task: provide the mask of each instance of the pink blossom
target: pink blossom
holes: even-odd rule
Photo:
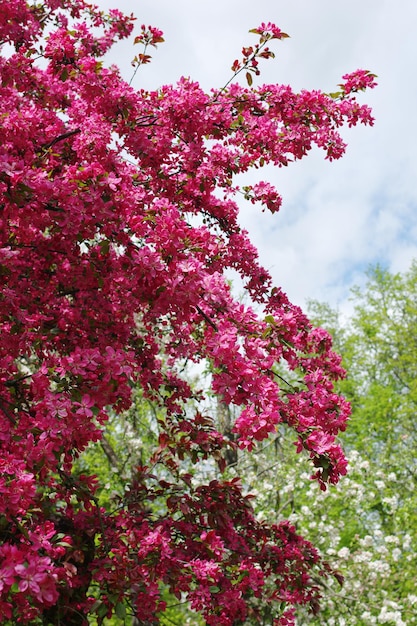
[[[84,394],[82,397],[80,402],[75,402],[74,404],[79,407],[76,412],[78,414],[86,417],[90,417],[94,414],[91,409],[94,405],[94,401],[88,394]]]
[[[352,92],[362,91],[368,88],[374,88],[377,84],[375,80],[376,75],[366,70],[362,70],[358,69],[357,71],[342,76],[344,83],[341,85],[346,95]]]
[[[289,36],[284,33],[274,24],[270,22],[266,23],[262,22],[257,28],[252,31],[257,33],[264,37],[282,39],[280,38]]]
[[[34,596],[40,602],[49,605],[56,601],[59,595],[55,585],[56,575],[50,573],[52,564],[49,558],[45,557],[40,557],[26,564],[17,564],[14,569],[18,579],[18,583],[19,591],[28,593]]]

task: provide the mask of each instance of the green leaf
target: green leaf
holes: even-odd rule
[[[121,619],[125,619],[126,617],[126,607],[124,603],[120,602],[119,601],[116,605],[115,610],[116,615]]]
[[[102,618],[106,616],[108,611],[108,607],[103,603],[102,603],[97,607],[96,612],[98,616],[98,617]]]
[[[106,239],[100,242],[100,249],[102,253],[102,254],[107,255],[109,252],[110,244],[109,240]]]

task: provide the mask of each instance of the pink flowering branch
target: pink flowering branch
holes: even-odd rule
[[[157,47],[158,43],[164,43],[163,32],[156,28],[151,26],[146,27],[143,23],[141,29],[141,35],[136,36],[134,40],[134,44],[141,44],[144,46],[143,51],[134,57],[131,64],[135,67],[134,72],[128,84],[131,85],[139,67],[150,62],[152,57],[146,53],[149,46]]]
[[[262,23],[258,28],[252,29],[249,32],[260,35],[259,42],[254,46],[242,47],[242,58],[239,62],[238,58],[233,62],[232,67],[233,75],[225,85],[221,91],[224,91],[228,86],[241,72],[246,70],[246,79],[250,88],[253,82],[252,74],[259,76],[260,74],[258,58],[267,59],[274,58],[275,55],[266,44],[273,39],[284,39],[290,36],[283,32],[272,23]]]

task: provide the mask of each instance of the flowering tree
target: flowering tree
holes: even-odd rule
[[[245,71],[248,88],[233,81],[207,95],[190,79],[151,92],[137,91],[122,79],[116,67],[106,68],[101,58],[117,40],[131,34],[134,19],[111,10],[107,15],[83,0],[47,0],[43,3],[2,0],[0,15],[1,136],[0,153],[1,225],[0,270],[3,286],[1,301],[0,380],[1,499],[0,504],[0,615],[3,623],[82,625],[94,619],[100,624],[115,612],[123,620],[127,611],[143,624],[159,623],[165,608],[163,590],[188,602],[210,624],[232,625],[242,622],[261,603],[270,606],[271,623],[292,624],[294,604],[303,604],[317,611],[320,590],[314,579],[330,574],[314,547],[284,521],[274,525],[259,522],[237,479],[197,482],[189,466],[213,458],[223,470],[227,449],[250,450],[282,424],[293,431],[298,451],[306,450],[321,488],[346,472],[346,460],[334,437],[345,428],[349,405],[333,391],[333,383],[344,373],[326,332],[313,328],[298,307],[293,306],[260,265],[247,233],[239,227],[234,176],[267,163],[283,166],[306,155],[314,144],[324,149],[327,159],[339,158],[346,148],[337,130],[344,124],[373,123],[369,108],[356,102],[356,92],[374,85],[374,76],[362,70],[345,76],[338,93],[300,92],[279,85],[250,86],[260,58],[273,57],[267,43],[287,36],[270,23],[253,30],[259,43],[243,50],[243,58],[233,63],[234,76]],[[132,480],[117,502],[100,499],[104,487],[91,472],[80,473],[74,464],[85,449],[100,439],[109,414],[116,415],[131,407],[133,386],[160,408],[156,446],[135,466]],[[202,390],[191,388],[182,372],[186,363],[210,362],[211,388],[226,403],[241,408],[230,437],[217,431],[204,403]],[[276,212],[281,198],[266,181],[241,190],[248,200]],[[238,272],[257,311],[234,300],[224,274],[230,267]],[[144,27],[134,41],[145,48],[134,60],[136,68],[149,61],[148,48],[163,41],[160,30]],[[285,384],[275,367],[281,362],[303,374],[297,386]]]

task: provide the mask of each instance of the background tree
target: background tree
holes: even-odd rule
[[[274,56],[267,44],[287,36],[272,23],[253,29],[258,43],[242,49],[243,58],[234,62],[231,82],[207,94],[188,78],[150,93],[128,86],[115,67],[105,68],[103,57],[116,40],[132,33],[133,19],[115,10],[105,14],[83,0],[47,0],[43,2],[1,1],[0,21],[1,171],[0,273],[3,285],[0,303],[0,439],[1,443],[0,554],[0,615],[4,624],[80,625],[133,615],[142,624],[159,623],[166,609],[165,590],[201,614],[207,624],[236,625],[265,605],[274,624],[292,624],[295,604],[304,604],[317,611],[320,589],[316,581],[329,573],[316,551],[288,522],[260,523],[237,477],[200,481],[201,473],[188,470],[213,460],[224,470],[226,449],[250,450],[281,425],[293,431],[299,451],[306,450],[322,489],[346,472],[346,460],[335,436],[346,426],[348,406],[332,387],[343,371],[326,332],[312,327],[299,308],[292,305],[258,262],[256,251],[239,223],[234,176],[269,163],[281,166],[306,155],[314,144],[324,149],[327,159],[339,158],[345,149],[339,127],[373,123],[369,108],[356,102],[356,93],[375,84],[373,75],[363,70],[345,76],[338,93],[295,92],[280,85],[250,86],[260,59]],[[112,468],[120,457],[102,431],[111,416],[118,434],[124,422],[116,417],[132,406],[132,388],[157,407],[157,425],[133,464],[129,486],[123,486],[123,464],[114,498],[87,466],[83,472],[81,454],[98,440]],[[210,363],[212,392],[237,411],[232,438],[216,430],[214,417],[204,404],[204,389],[190,387],[185,370],[187,363]],[[245,198],[274,212],[280,207],[280,196],[266,181],[244,188]],[[137,67],[149,61],[149,47],[164,41],[160,30],[143,26],[134,43],[145,46],[133,61]],[[257,312],[235,300],[224,275],[236,269]],[[280,378],[276,363],[284,363],[299,375],[299,385],[289,385]],[[244,71],[248,88],[232,80]]]
[[[348,475],[333,489],[320,493],[306,482],[309,470],[304,458],[294,459],[291,453],[292,441],[284,431],[280,431],[250,459],[242,459],[242,465],[235,470],[245,476],[250,490],[255,492],[258,515],[267,518],[287,516],[319,549],[345,577],[342,590],[335,580],[326,580],[321,612],[317,616],[308,615],[300,608],[297,624],[341,625],[352,626],[374,624],[408,625],[416,624],[417,597],[414,573],[416,569],[417,530],[415,516],[416,507],[415,415],[416,365],[415,339],[417,324],[417,265],[414,261],[409,271],[402,274],[392,274],[378,267],[369,271],[366,287],[353,291],[354,311],[348,320],[343,320],[326,304],[311,303],[309,309],[313,320],[324,325],[333,336],[337,350],[342,353],[348,377],[338,383],[338,388],[353,405],[349,428],[340,435],[346,449],[350,467]]]

